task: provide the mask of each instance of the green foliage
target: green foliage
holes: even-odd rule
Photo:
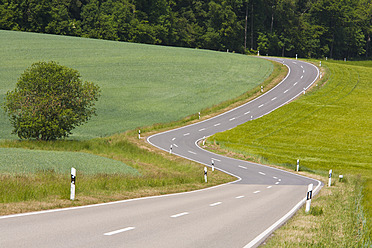
[[[9,91],[6,95],[5,109],[14,128],[13,133],[17,134],[21,139],[30,139],[53,140],[59,138],[66,137],[70,134],[72,129],[88,121],[95,112],[95,103],[98,99],[100,90],[99,87],[89,82],[82,82],[78,71],[59,65],[54,62],[39,62],[34,64],[23,73],[19,79],[15,91]]]
[[[175,1],[155,0],[151,1],[135,0],[103,0],[81,1],[56,0],[46,1],[9,0],[2,0],[0,4],[0,29],[17,30],[115,40],[152,44],[157,44],[218,50],[228,50],[243,53],[245,40],[247,48],[278,56],[293,56],[297,54],[301,57],[332,57],[337,58],[371,56],[372,52],[371,42],[372,26],[372,5],[370,0],[282,0],[278,1],[270,0],[255,0],[245,1],[239,0]],[[268,37],[267,50],[262,48],[264,36]]]

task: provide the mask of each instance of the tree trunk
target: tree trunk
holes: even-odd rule
[[[247,48],[247,29],[248,13],[248,3],[247,1],[246,9],[245,24],[245,29],[244,44],[244,50],[248,49]]]
[[[253,43],[254,37],[253,39],[254,31],[253,33],[254,23],[253,21],[254,17],[254,10],[253,1],[251,1],[251,50],[253,50]]]

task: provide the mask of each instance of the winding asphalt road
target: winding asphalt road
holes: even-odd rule
[[[270,58],[288,65],[289,74],[278,86],[252,101],[228,112],[205,121],[149,137],[148,142],[168,152],[172,145],[172,153],[209,166],[213,160],[216,168],[237,177],[235,182],[207,189],[192,192],[144,198],[80,207],[4,216],[0,216],[0,247],[173,247],[256,247],[274,230],[286,221],[304,202],[308,184],[313,183],[317,192],[322,184],[315,180],[291,173],[257,164],[224,157],[201,149],[197,144],[202,138],[231,128],[269,113],[299,96],[314,83],[320,73],[314,65],[295,60]]]

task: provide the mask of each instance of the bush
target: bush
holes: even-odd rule
[[[58,64],[55,62],[39,62],[31,65],[21,76],[17,83],[16,90],[7,92],[4,108],[8,115],[14,129],[12,133],[17,134],[20,139],[54,140],[58,138],[66,137],[70,134],[72,129],[88,121],[95,112],[95,101],[97,101],[100,94],[99,87],[90,82],[82,82],[81,77],[78,71]]]

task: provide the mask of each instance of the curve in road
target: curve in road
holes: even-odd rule
[[[191,192],[143,198],[79,207],[5,216],[0,216],[0,247],[69,247],[73,246],[84,247],[256,247],[276,228],[284,222],[303,204],[308,184],[312,183],[316,185],[315,192],[319,190],[321,182],[277,169],[257,164],[225,157],[203,150],[196,144],[200,139],[231,128],[264,115],[283,105],[297,97],[313,84],[319,75],[318,69],[313,65],[303,62],[285,59],[273,59],[287,65],[289,69],[287,77],[277,86],[260,97],[233,110],[205,121],[149,137],[148,142],[167,152],[172,145],[172,153],[209,166],[213,160],[216,168],[238,177],[235,182],[206,189]]]

